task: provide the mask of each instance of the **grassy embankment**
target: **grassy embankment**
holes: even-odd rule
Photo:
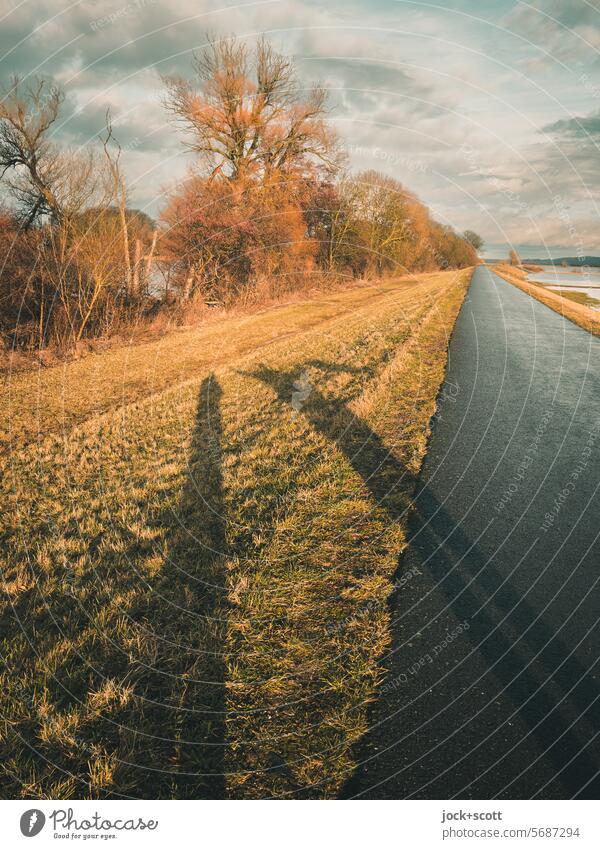
[[[352,745],[366,729],[366,712],[381,676],[377,661],[389,642],[387,601],[401,548],[414,479],[424,455],[436,394],[444,373],[448,338],[471,275],[463,270],[380,284],[170,337],[135,349],[108,352],[64,367],[16,377],[2,390],[10,424],[2,436],[7,451],[3,471],[1,654],[3,658],[0,698],[3,719],[0,770],[4,797],[196,797],[332,796],[352,771]]]
[[[588,298],[585,293],[568,292],[564,290],[560,292],[551,291],[540,283],[528,282],[526,272],[513,266],[501,264],[494,264],[489,267],[504,279],[521,289],[542,303],[594,335],[600,335],[600,313],[591,309],[589,305],[595,302]]]

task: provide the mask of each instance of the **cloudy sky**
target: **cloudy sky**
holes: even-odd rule
[[[103,0],[99,2],[54,0],[0,0],[0,64],[4,81],[13,73],[52,76],[63,84],[69,96],[57,133],[76,146],[90,143],[101,127],[109,105],[137,207],[156,213],[169,186],[184,174],[191,161],[161,107],[161,74],[188,72],[192,52],[204,46],[207,35],[234,34],[250,39],[265,32],[278,48],[295,56],[302,80],[319,80],[330,91],[331,116],[355,169],[377,168],[401,180],[430,206],[435,216],[459,229],[474,228],[487,240],[489,256],[505,250],[507,245],[532,246],[529,255],[600,252],[597,199],[600,182],[600,0],[536,0],[529,2],[464,0],[428,4],[406,0],[349,0],[321,3],[304,0],[265,0],[224,4],[222,0]]]

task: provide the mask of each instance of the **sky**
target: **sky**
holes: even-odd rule
[[[191,75],[191,54],[202,49],[209,37],[234,34],[250,42],[265,32],[276,48],[294,57],[302,83],[320,82],[329,92],[329,120],[337,131],[352,170],[378,169],[398,179],[427,203],[435,217],[459,230],[474,229],[486,240],[488,256],[502,254],[515,245],[531,256],[600,254],[598,207],[600,135],[600,0],[555,0],[425,3],[402,0],[332,0],[326,3],[279,0],[222,3],[209,0],[113,0],[70,2],[66,0],[0,0],[0,77],[6,85],[11,75],[52,77],[63,85],[68,97],[55,136],[75,147],[94,143],[110,106],[134,205],[156,216],[170,187],[183,177],[194,161],[162,107],[164,74]]]

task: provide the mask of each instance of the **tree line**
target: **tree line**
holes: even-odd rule
[[[339,140],[329,125],[326,92],[317,85],[307,91],[297,77],[292,60],[278,53],[263,37],[251,49],[235,37],[213,41],[193,59],[191,78],[165,77],[163,107],[193,158],[187,177],[171,189],[156,220],[132,207],[122,165],[123,152],[114,136],[109,112],[101,139],[84,149],[69,148],[55,138],[66,93],[52,81],[11,79],[0,101],[0,333],[6,348],[68,350],[84,340],[111,336],[164,313],[175,322],[192,306],[209,307],[256,302],[319,283],[398,273],[462,267],[476,263],[481,240],[471,230],[461,235],[434,220],[425,206],[396,179],[371,170],[356,174],[348,173]]]

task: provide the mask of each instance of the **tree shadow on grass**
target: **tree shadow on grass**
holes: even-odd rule
[[[442,592],[446,603],[458,621],[468,620],[470,627],[464,636],[490,667],[530,732],[569,794],[592,798],[597,791],[597,774],[600,764],[586,747],[590,739],[573,727],[572,712],[589,717],[600,690],[590,671],[577,660],[571,649],[494,563],[472,542],[431,491],[385,445],[371,427],[335,398],[324,398],[313,385],[301,404],[300,411],[315,429],[340,449],[368,488],[376,503],[387,510],[391,521],[409,521],[409,539],[418,544],[417,562],[429,574],[429,585]],[[380,726],[374,732],[368,732],[356,749],[356,761],[372,760],[367,778],[359,768],[344,790],[345,797],[389,778],[390,761],[378,768],[373,750],[382,747]],[[371,711],[371,722],[384,726],[383,746],[401,738],[406,731],[397,698],[392,694],[379,699]],[[384,666],[388,682],[393,681],[408,665],[402,624],[398,618],[398,601],[391,594],[392,645]],[[262,366],[250,375],[270,386],[283,403],[290,403],[300,375],[314,363],[308,361],[291,372],[281,372]],[[482,607],[481,598],[473,589],[473,578],[484,595],[494,599],[492,603]],[[338,365],[319,362],[319,367],[333,372],[341,370]],[[402,557],[395,580],[399,579],[408,562]],[[534,767],[529,783],[533,794],[537,788]],[[439,729],[440,740],[454,731],[452,727]],[[516,778],[507,766],[506,781]],[[564,699],[556,698],[557,687]],[[391,771],[399,770],[400,759]],[[551,680],[554,692],[547,688]]]

